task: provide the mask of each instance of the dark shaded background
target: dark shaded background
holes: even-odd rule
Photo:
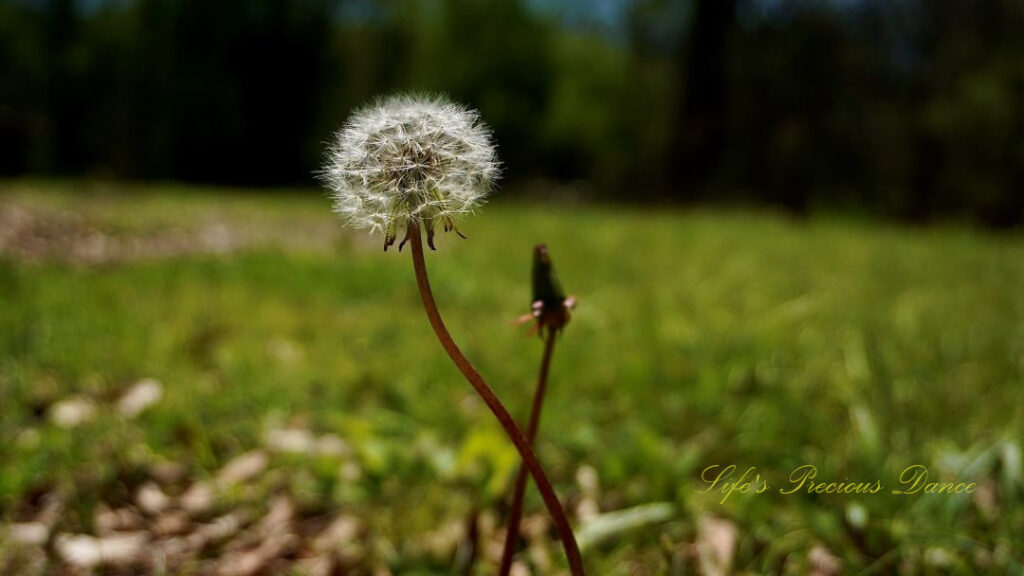
[[[510,185],[558,184],[582,197],[631,202],[754,202],[796,211],[849,210],[917,221],[950,218],[997,226],[1020,225],[1024,212],[1024,3],[1019,0],[616,0],[545,3],[534,0],[392,0],[388,1],[266,0],[3,0],[0,4],[0,176],[25,174],[177,180],[253,186],[312,185],[324,143],[354,107],[377,95],[408,89],[439,91],[479,108],[496,133]]]

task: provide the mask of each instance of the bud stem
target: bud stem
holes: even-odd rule
[[[523,464],[530,472],[552,518],[566,554],[571,574],[577,576],[584,576],[581,556],[569,522],[552,486],[530,445],[511,416],[490,387],[461,351],[450,335],[441,317],[432,293],[425,263],[421,234],[416,223],[410,222],[412,254],[418,287],[429,321],[444,349],[500,423],[520,454]]]
[[[524,466],[520,466],[515,481],[513,497],[511,504],[505,542],[498,576],[508,576],[511,570],[512,560],[519,537],[519,532],[523,509],[523,502],[527,480],[527,470]],[[537,384],[534,396],[526,434],[528,442],[532,445],[536,439],[542,406],[547,384],[548,374],[557,334],[557,330],[549,329],[546,333],[544,350],[539,370]]]

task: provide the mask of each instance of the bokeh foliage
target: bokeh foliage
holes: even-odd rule
[[[619,0],[591,6],[589,2],[546,3],[523,0],[221,0],[7,0],[0,5],[0,174],[81,174],[143,179],[178,179],[263,186],[312,181],[324,143],[354,107],[377,95],[411,89],[443,91],[478,108],[496,131],[509,180],[543,179],[564,185],[565,193],[618,200],[757,201],[801,212],[822,209],[853,209],[912,219],[946,216],[1004,226],[1021,222],[1024,181],[1024,7],[1017,0],[685,0]]]

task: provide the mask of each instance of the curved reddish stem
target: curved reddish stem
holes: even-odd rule
[[[552,486],[530,445],[511,416],[490,387],[461,351],[450,335],[441,317],[432,293],[424,259],[421,234],[416,224],[410,224],[410,242],[418,288],[430,323],[446,352],[498,420],[520,454],[523,464],[533,477],[544,502],[553,520],[566,554],[571,574],[577,576],[584,576],[582,560],[571,526]]]
[[[499,576],[508,576],[511,570],[512,561],[518,541],[527,479],[527,469],[521,465],[516,477],[510,511],[508,525],[500,567],[498,572]],[[531,445],[535,442],[539,425],[540,416],[546,389],[549,369],[557,333],[555,329],[548,329],[545,341],[545,345],[539,370],[538,378],[527,429],[526,436]]]

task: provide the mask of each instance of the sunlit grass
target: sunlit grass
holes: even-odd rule
[[[464,226],[468,241],[442,235],[428,260],[437,296],[457,340],[517,416],[526,413],[541,343],[509,322],[528,309],[531,248],[547,242],[565,288],[579,298],[578,309],[558,346],[541,433],[540,453],[563,497],[578,498],[575,473],[582,464],[597,469],[603,511],[662,501],[675,503],[679,515],[667,524],[623,536],[587,553],[595,574],[627,573],[632,562],[658,569],[694,538],[697,517],[713,513],[735,521],[740,534],[735,565],[758,572],[802,565],[811,546],[819,542],[855,571],[890,561],[926,565],[930,549],[946,550],[952,566],[1011,568],[1024,526],[1020,448],[1024,422],[1024,238],[949,228],[909,229],[844,220],[796,221],[769,214],[530,204],[499,200]],[[398,568],[434,566],[410,546],[418,535],[466,514],[472,503],[499,507],[516,460],[514,451],[441,352],[418,305],[408,254],[380,253],[380,243],[335,230],[327,201],[315,194],[245,195],[235,191],[113,187],[74,196],[75,184],[4,184],[0,202],[79,213],[99,230],[128,237],[162,229],[194,230],[213,222],[250,239],[227,254],[179,252],[95,263],[0,258],[0,507],[10,517],[25,494],[41,486],[65,486],[87,506],[103,497],[125,469],[156,459],[184,460],[199,475],[256,446],[267,427],[289,423],[337,434],[352,446],[362,476],[340,480],[336,462],[315,458],[279,458],[294,491],[310,503],[358,510],[399,552]],[[102,408],[96,419],[74,430],[56,429],[45,417],[46,406],[78,393],[104,403],[143,376],[157,378],[166,388],[165,400],[133,422]],[[978,482],[995,500],[995,513],[969,495],[892,496],[898,474],[910,464],[925,464],[936,479]],[[883,482],[887,490],[866,496],[778,495],[793,468],[814,463],[822,480]],[[774,488],[764,494],[702,494],[701,470],[716,463],[755,468]],[[72,516],[68,528],[89,528]]]

